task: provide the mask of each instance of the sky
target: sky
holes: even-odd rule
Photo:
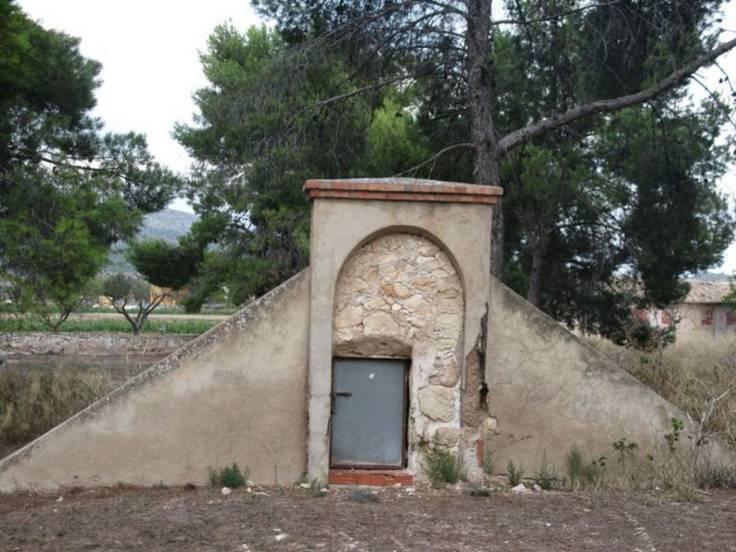
[[[186,172],[191,161],[183,148],[172,138],[171,132],[176,122],[191,122],[195,107],[192,97],[193,91],[206,85],[198,54],[205,50],[208,37],[216,25],[228,21],[242,29],[260,22],[246,0],[125,0],[17,0],[24,11],[47,28],[53,28],[81,38],[80,50],[85,56],[102,62],[101,85],[97,92],[97,106],[93,112],[105,122],[106,130],[113,132],[135,131],[146,134],[150,150],[160,162],[179,172]],[[723,34],[723,41],[736,36],[736,0],[731,0],[725,10],[722,27],[728,31]],[[736,271],[736,242],[726,251],[723,265],[712,270],[730,273]],[[736,166],[729,171],[720,184],[723,191],[736,201]],[[726,91],[725,84],[717,84],[721,72],[713,68],[697,73],[713,89]],[[720,64],[736,85],[736,50],[720,58]],[[191,212],[191,208],[182,200],[176,200],[170,207]],[[693,93],[702,96],[705,92],[697,85],[693,85]]]
[[[97,104],[94,113],[103,120],[108,131],[117,132],[135,131],[145,134],[151,151],[159,161],[176,171],[185,172],[191,162],[185,151],[170,135],[176,122],[191,122],[195,107],[192,97],[193,91],[206,85],[198,54],[206,49],[207,39],[216,25],[228,21],[241,28],[260,23],[247,0],[124,0],[19,0],[18,5],[46,28],[53,28],[81,38],[80,50],[85,56],[102,62],[101,85],[96,94]],[[192,211],[183,201],[177,200],[173,208]]]

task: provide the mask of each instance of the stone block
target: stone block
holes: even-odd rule
[[[435,421],[446,422],[450,422],[454,420],[456,416],[455,407],[455,391],[446,387],[430,385],[420,390],[418,393],[419,404],[421,412],[428,418]]]

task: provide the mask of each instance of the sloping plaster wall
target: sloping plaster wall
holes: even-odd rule
[[[485,431],[485,445],[498,472],[503,472],[509,460],[526,467],[528,476],[538,470],[545,459],[561,473],[565,473],[566,457],[574,444],[588,457],[615,454],[611,444],[622,438],[638,444],[641,454],[661,454],[666,446],[665,434],[671,431],[671,417],[677,417],[686,422],[680,446],[692,446],[692,429],[688,423],[686,414],[498,281],[492,278],[490,286],[486,370],[486,380],[489,387],[488,405],[493,422]],[[714,442],[708,452],[722,461],[733,461],[733,457]]]
[[[137,485],[207,483],[207,466],[222,467],[233,462],[250,469],[251,479],[262,484],[291,484],[306,470],[307,329],[309,306],[309,270],[305,270],[93,405],[0,462],[0,492],[22,489],[50,490],[63,486],[98,486],[122,483]]]

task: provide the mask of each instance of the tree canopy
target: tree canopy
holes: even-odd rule
[[[722,134],[730,113],[729,99],[714,94],[699,102],[690,97],[686,85],[693,73],[736,45],[736,41],[718,42],[720,0],[613,0],[595,3],[578,0],[507,0],[503,15],[495,15],[490,0],[389,2],[382,0],[299,2],[257,0],[255,9],[275,23],[275,29],[253,28],[244,33],[226,24],[216,29],[201,60],[210,84],[194,94],[199,109],[194,125],[178,125],[175,135],[197,161],[188,193],[203,221],[191,236],[204,253],[190,274],[197,297],[226,284],[237,303],[265,291],[307,264],[308,209],[301,187],[306,178],[406,175],[503,185],[504,205],[494,213],[494,272],[558,319],[621,339],[632,300],[662,305],[678,300],[685,292],[682,276],[716,264],[734,232],[734,219],[715,184],[730,159],[730,139]],[[644,292],[632,298],[617,284],[623,277],[640,281]]]
[[[102,122],[89,114],[95,104],[94,93],[99,84],[100,64],[81,55],[78,39],[56,31],[45,29],[31,19],[11,0],[0,0],[0,277],[19,288],[19,296],[43,309],[55,304],[62,315],[74,306],[82,289],[100,269],[112,242],[132,237],[139,226],[142,214],[162,209],[181,186],[180,178],[156,162],[148,151],[144,136],[133,134],[102,134]]]

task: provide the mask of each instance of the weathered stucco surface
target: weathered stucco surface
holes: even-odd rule
[[[671,430],[671,417],[686,419],[685,414],[621,368],[493,278],[489,295],[489,321],[486,366],[486,379],[489,386],[488,407],[493,419],[484,430],[486,450],[490,452],[497,470],[503,472],[509,460],[525,466],[528,475],[539,469],[544,458],[564,474],[566,456],[574,444],[588,457],[613,454],[612,443],[622,438],[637,443],[643,452],[656,452],[665,446],[664,435]],[[685,445],[692,444],[691,437],[686,430],[680,441]]]
[[[0,462],[0,492],[22,489],[52,489],[62,486],[91,486],[121,483],[138,485],[207,483],[207,466],[222,467],[233,462],[250,469],[252,480],[265,484],[292,483],[304,473],[306,465],[306,401],[309,271],[304,271],[112,393],[9,457]]]
[[[336,290],[333,335],[333,346],[337,356],[382,357],[402,357],[411,359],[409,391],[408,452],[408,468],[415,472],[420,465],[417,446],[420,441],[440,441],[444,447],[456,449],[458,444],[460,413],[459,387],[460,383],[458,347],[462,331],[464,307],[462,283],[451,261],[439,247],[424,237],[405,233],[383,235],[361,247],[346,261],[339,275]]]
[[[485,313],[490,261],[490,250],[486,236],[490,236],[492,206],[486,204],[320,198],[313,201],[311,240],[311,270],[309,386],[308,470],[310,476],[326,481],[329,467],[329,428],[333,355],[342,354],[339,350],[333,351],[332,330],[338,274],[348,258],[362,246],[385,234],[406,233],[423,236],[441,248],[452,262],[461,281],[465,295],[465,310],[462,325],[463,333],[456,350],[461,389],[465,355],[474,348],[482,329],[481,322]],[[380,317],[365,325],[368,332],[382,322],[388,322],[383,312]],[[357,312],[346,312],[344,316],[353,316]]]

